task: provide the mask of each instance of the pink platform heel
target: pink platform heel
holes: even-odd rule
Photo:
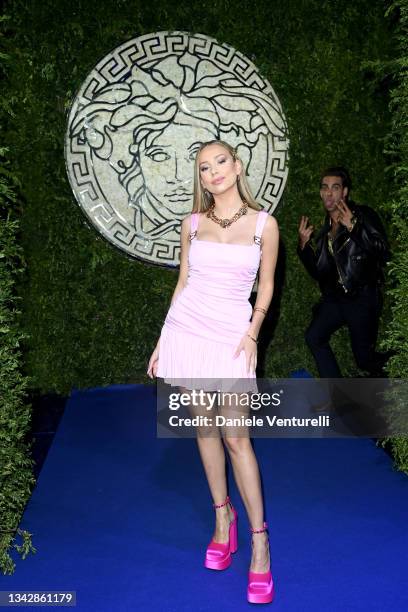
[[[247,595],[248,602],[258,604],[271,603],[274,596],[274,585],[270,569],[268,572],[260,573],[249,571]],[[268,529],[266,521],[263,528],[258,530],[250,529],[252,534],[263,533]]]
[[[207,548],[204,564],[206,568],[217,570],[223,570],[229,567],[232,561],[231,554],[236,552],[238,547],[237,526],[237,514],[230,501],[228,495],[225,502],[219,505],[213,504],[213,508],[217,509],[229,504],[233,512],[234,518],[230,524],[229,531],[229,541],[225,543],[214,542],[213,538]]]

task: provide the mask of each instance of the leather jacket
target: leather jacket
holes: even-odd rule
[[[330,252],[328,235],[331,224],[330,215],[326,215],[324,225],[318,233],[314,241],[310,240],[303,249],[298,246],[297,252],[307,271],[318,283],[323,294],[338,292],[345,294],[354,294],[359,287],[379,285],[383,280],[382,269],[389,257],[389,248],[385,231],[377,213],[371,207],[359,205],[349,202],[348,206],[352,211],[356,221],[351,231],[341,225],[332,241],[332,255]]]

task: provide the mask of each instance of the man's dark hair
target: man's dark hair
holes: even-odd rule
[[[351,179],[348,171],[346,168],[339,166],[332,167],[328,167],[321,173],[320,178],[320,185],[324,177],[329,176],[334,176],[342,178],[342,186],[348,188],[349,193],[351,189]]]

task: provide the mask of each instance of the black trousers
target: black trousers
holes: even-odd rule
[[[322,296],[321,300],[314,306],[312,320],[305,334],[305,340],[314,358],[321,378],[338,378],[342,376],[339,366],[329,343],[333,333],[346,324],[349,331],[352,349],[357,366],[372,376],[380,376],[378,361],[375,349],[377,337],[379,319],[382,307],[382,294],[378,287],[367,286],[361,288],[353,295],[343,294],[337,294]]]

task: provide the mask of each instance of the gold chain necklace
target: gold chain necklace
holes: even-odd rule
[[[226,228],[236,221],[242,216],[247,214],[248,208],[248,202],[244,201],[242,206],[237,212],[231,219],[225,218],[227,219],[222,219],[216,216],[214,212],[215,204],[211,205],[206,215],[210,219],[221,226],[221,227]]]

